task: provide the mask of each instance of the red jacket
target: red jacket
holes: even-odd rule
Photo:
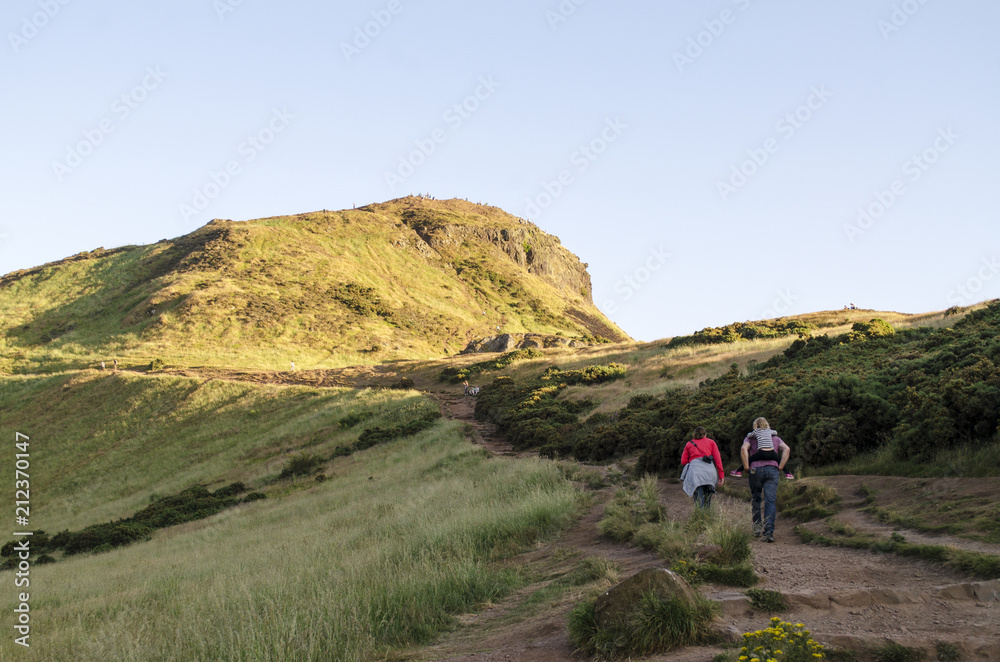
[[[685,446],[682,455],[681,462],[681,466],[687,465],[690,461],[695,460],[704,456],[711,455],[713,459],[721,482],[725,476],[719,450],[715,441],[709,438],[705,437],[704,438],[689,441]]]

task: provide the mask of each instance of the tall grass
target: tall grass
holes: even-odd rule
[[[413,438],[357,453],[337,466],[337,477],[286,497],[241,506],[209,519],[158,532],[150,542],[96,556],[69,559],[32,570],[32,608],[37,654],[50,661],[124,660],[135,661],[366,660],[396,647],[424,642],[452,624],[453,615],[505,594],[523,582],[517,571],[490,563],[565,525],[573,514],[578,494],[551,463],[490,458],[464,440],[459,424],[444,423]],[[0,655],[11,655],[14,646],[8,638],[0,641]]]
[[[175,493],[196,483],[207,484],[242,481],[253,487],[278,474],[289,458],[299,452],[329,456],[337,445],[351,443],[370,425],[390,426],[415,419],[437,407],[415,392],[283,387],[163,376],[145,377],[129,373],[86,372],[40,377],[11,377],[0,379],[0,427],[30,436],[33,526],[53,532],[67,527],[72,529],[129,515],[148,504],[152,496]],[[362,410],[374,415],[367,423],[348,430],[336,424],[340,418]]]

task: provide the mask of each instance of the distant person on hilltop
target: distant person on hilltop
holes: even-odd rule
[[[755,433],[761,430],[771,431],[767,419],[760,417],[753,422],[753,431],[746,436],[741,448],[741,457],[744,470],[749,472],[749,480],[752,498],[752,513],[753,531],[755,536],[762,535],[765,542],[774,542],[774,531],[777,509],[776,505],[778,482],[789,456],[790,448],[775,434],[770,435],[773,446],[767,459],[750,460],[758,452],[760,445],[760,437]],[[780,451],[780,459],[771,459],[772,455],[776,457]],[[763,498],[763,516],[761,510]]]
[[[719,450],[715,441],[707,437],[707,431],[700,426],[695,428],[693,438],[685,446],[681,457],[683,488],[684,492],[694,499],[696,508],[709,508],[717,485],[723,484],[725,476]]]

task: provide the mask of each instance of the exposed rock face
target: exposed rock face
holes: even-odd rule
[[[479,227],[467,225],[429,224],[417,216],[404,216],[404,220],[425,244],[431,250],[446,258],[460,252],[462,244],[469,240],[489,242],[514,263],[565,291],[577,293],[588,303],[592,304],[592,289],[590,277],[584,264],[572,253],[562,246],[558,238],[543,232],[536,226],[526,221],[519,227]]]
[[[681,577],[672,571],[662,568],[648,568],[627,579],[609,590],[597,599],[594,610],[595,621],[598,627],[605,629],[623,625],[627,623],[639,602],[642,595],[651,591],[666,599],[677,598],[694,607],[697,595],[692,587]]]

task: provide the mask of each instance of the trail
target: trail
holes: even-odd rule
[[[816,639],[835,648],[870,649],[892,642],[932,650],[937,641],[957,645],[971,659],[1000,661],[1000,580],[979,583],[957,572],[919,560],[861,550],[804,544],[794,530],[798,522],[778,515],[774,544],[755,539],[753,565],[761,580],[757,587],[782,592],[791,608],[780,616],[783,620],[806,624]],[[506,618],[539,587],[535,585],[480,613],[463,617],[460,628],[437,644],[415,653],[412,659],[469,662],[574,660],[566,626],[568,614],[582,596],[569,594],[549,607],[518,620]],[[600,502],[560,539],[511,561],[516,564],[537,564],[568,553],[605,558],[622,564],[622,579],[644,568],[665,565],[655,555],[601,538],[597,525],[614,488],[606,488],[594,496]],[[700,592],[723,605],[720,627],[734,641],[744,632],[767,627],[771,614],[754,613],[744,592],[727,587],[707,585]],[[866,532],[886,534],[899,528],[879,524],[864,512],[860,486],[866,481],[880,486],[907,479],[868,477],[835,477],[818,479],[841,492],[844,502],[839,518]],[[454,394],[444,391],[428,394],[440,401],[444,415],[471,425],[472,440],[499,455],[519,456],[491,425],[473,419],[474,398],[462,396],[460,389]],[[675,481],[660,480],[661,500],[670,518],[683,521],[691,516],[694,506]],[[1000,553],[1000,547],[956,537],[938,537],[906,531],[908,541],[953,545],[962,549]],[[645,659],[678,662],[707,662],[725,647],[689,647]],[[718,494],[715,506],[744,509],[749,528],[750,503]],[[992,479],[992,483],[970,487],[1000,493],[1000,480]],[[730,485],[750,493],[746,479],[728,478]]]
[[[819,642],[839,648],[864,649],[895,642],[932,651],[936,642],[957,644],[968,660],[1000,660],[1000,580],[980,583],[961,574],[921,560],[860,550],[804,544],[793,530],[797,522],[778,515],[774,544],[755,540],[753,565],[761,580],[757,587],[782,592],[791,609],[778,615],[785,621],[805,624]],[[584,597],[573,590],[540,607],[526,608],[532,596],[583,557],[601,557],[620,564],[622,579],[644,568],[665,565],[655,555],[604,539],[596,527],[615,488],[609,487],[593,493],[593,507],[557,539],[508,561],[511,566],[528,567],[538,580],[500,602],[459,618],[459,627],[429,647],[404,652],[401,659],[461,662],[576,661],[566,627],[568,613]],[[965,550],[1000,554],[1000,546],[953,536],[936,536],[880,523],[865,511],[860,489],[863,482],[898,491],[913,479],[842,476],[808,479],[834,487],[844,499],[838,519],[860,531],[885,538],[895,530],[904,534],[908,542],[953,546]],[[401,376],[393,366],[363,366],[336,370],[263,372],[193,368],[169,372],[193,377],[262,383],[355,388],[394,386]],[[462,395],[462,388],[444,386],[431,377],[407,371],[415,379],[414,387],[437,401],[445,417],[468,424],[469,439],[499,457],[524,458],[534,453],[516,451],[491,424],[474,419],[475,397]],[[732,637],[767,626],[771,614],[753,612],[742,590],[705,584],[700,592],[722,604],[723,614],[718,627]],[[670,518],[681,521],[690,517],[694,506],[675,482],[660,481],[661,500]],[[1000,494],[1000,479],[948,479],[945,486],[957,496]],[[707,662],[726,648],[710,646],[675,650],[646,660],[681,662]],[[713,507],[744,508],[749,528],[750,503],[718,494]],[[727,478],[731,485],[749,493],[745,479]],[[828,534],[821,520],[803,526]]]

